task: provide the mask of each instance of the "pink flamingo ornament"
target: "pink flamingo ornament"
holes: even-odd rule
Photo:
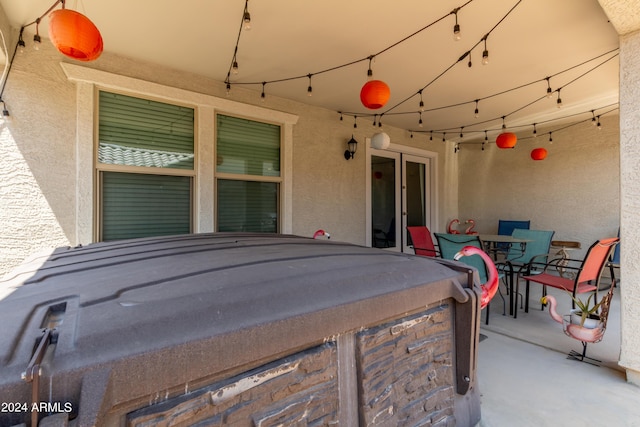
[[[480,299],[481,309],[485,308],[498,291],[499,283],[499,277],[497,269],[492,259],[481,249],[474,246],[466,246],[454,255],[454,259],[458,260],[463,257],[467,256],[478,255],[482,258],[486,265],[487,269],[487,281],[485,284],[481,284],[481,297]]]
[[[549,304],[549,311],[550,315],[555,321],[564,325],[565,334],[584,343],[594,343],[602,340],[604,333],[604,328],[598,326],[595,328],[589,328],[576,324],[572,324],[567,321],[556,311],[557,303],[555,297],[549,295],[542,297],[541,302],[544,304]]]
[[[330,239],[330,234],[324,230],[322,229],[320,229],[316,231],[313,236],[313,239],[317,239],[319,237],[326,236],[327,239]]]
[[[453,219],[448,225],[447,230],[449,234],[460,234],[460,232],[452,227],[454,227],[454,224],[458,224],[461,222],[457,219]]]
[[[468,224],[472,224],[465,230],[465,234],[470,235],[478,235],[478,232],[474,231],[472,231],[475,226],[475,222],[473,219],[469,219],[464,223]]]

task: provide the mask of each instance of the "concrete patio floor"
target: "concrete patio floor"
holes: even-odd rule
[[[541,287],[532,285],[529,314],[519,309],[518,318],[502,315],[502,303],[498,295],[492,302],[489,326],[484,324],[485,314],[483,311],[481,333],[485,337],[479,345],[478,385],[481,396],[482,427],[531,426],[582,426],[591,425],[614,426],[640,426],[640,387],[626,382],[624,371],[617,363],[620,349],[620,296],[617,288],[614,296],[604,338],[600,343],[588,345],[587,355],[602,361],[599,367],[565,357],[570,350],[582,351],[582,343],[565,335],[560,324],[552,320],[547,310],[540,311]],[[570,299],[561,291],[551,290],[550,294],[555,295],[560,306],[557,311],[563,315],[570,309]]]

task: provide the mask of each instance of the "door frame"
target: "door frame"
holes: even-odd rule
[[[371,194],[371,181],[372,177],[371,160],[372,155],[387,157],[396,157],[390,153],[398,153],[400,157],[400,162],[403,163],[403,156],[408,156],[411,162],[411,157],[416,157],[427,160],[429,165],[428,170],[428,191],[430,195],[429,211],[428,215],[431,220],[431,225],[430,229],[432,232],[437,231],[439,198],[438,189],[438,153],[413,147],[391,143],[386,150],[380,150],[371,147],[371,138],[365,138],[366,160],[366,165],[365,170],[366,176],[365,180],[366,186],[365,193],[366,209],[366,228],[365,233],[367,246],[372,247],[372,220],[371,209],[372,205]],[[390,248],[389,250],[401,252],[406,245],[404,237],[405,232],[401,228],[404,221],[396,221],[396,236],[402,236],[397,244],[395,248]],[[396,209],[401,213],[402,205],[397,203]],[[405,198],[401,196],[401,204]],[[401,182],[401,187],[405,184]]]

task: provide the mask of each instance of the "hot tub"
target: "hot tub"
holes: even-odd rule
[[[475,373],[479,331],[479,291],[473,283],[474,274],[465,265],[331,241],[284,235],[214,233],[129,240],[56,250],[43,265],[30,273],[26,267],[0,287],[0,425],[99,426],[226,425],[245,426],[474,425],[480,421],[480,406]]]

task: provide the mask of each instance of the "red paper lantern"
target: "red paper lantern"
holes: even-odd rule
[[[379,80],[371,80],[364,84],[361,90],[360,95],[361,102],[366,108],[373,109],[378,109],[384,106],[390,98],[390,90],[387,84]]]
[[[514,133],[508,132],[504,132],[497,136],[496,144],[499,148],[503,149],[512,148],[516,145],[517,141],[517,137]]]
[[[536,148],[531,151],[531,158],[534,160],[543,160],[547,157],[548,151],[544,148]]]
[[[81,61],[92,61],[98,58],[101,54],[103,50],[103,41],[100,33],[96,26],[85,16],[75,11],[67,9],[54,10],[50,15],[49,32],[49,36],[54,46],[63,54],[73,59]]]

